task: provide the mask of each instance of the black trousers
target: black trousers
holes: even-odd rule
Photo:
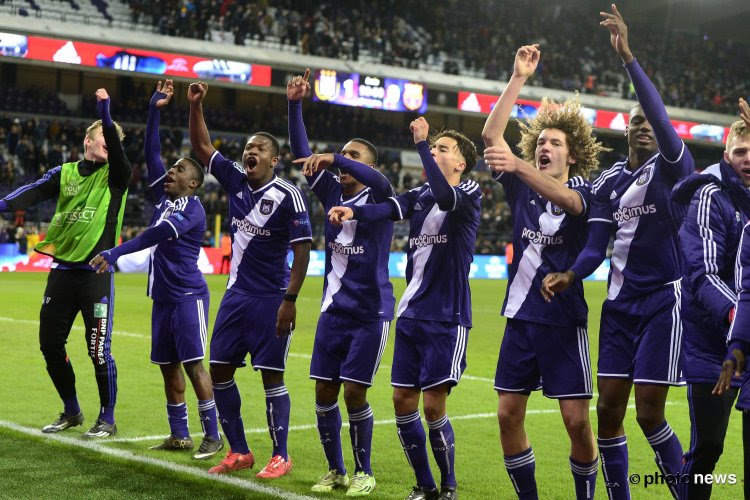
[[[114,296],[113,273],[98,274],[87,270],[66,270],[52,269],[49,274],[40,314],[39,342],[46,364],[47,370],[61,398],[65,399],[76,395],[74,371],[65,347],[75,318],[80,311],[85,325],[85,337],[89,356],[93,364],[102,407],[114,407],[117,393],[117,372],[115,362],[111,355],[112,320],[114,312]]]
[[[693,480],[695,474],[707,475],[712,473],[723,451],[729,418],[733,410],[732,406],[737,396],[737,389],[733,388],[725,392],[721,397],[711,394],[715,384],[688,384],[688,399],[691,422],[691,434],[690,449],[685,453],[681,475],[682,480],[678,486],[680,499],[698,500],[709,499],[711,495],[712,485]]]

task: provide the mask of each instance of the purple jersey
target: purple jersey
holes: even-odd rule
[[[163,188],[152,186],[155,194],[161,196],[150,225],[168,224],[174,232],[174,238],[158,243],[150,248],[148,284],[147,294],[153,299],[164,302],[179,302],[203,298],[207,298],[209,294],[206,282],[197,265],[203,236],[206,229],[206,214],[197,196],[182,197],[172,202],[163,194]]]
[[[392,285],[389,280],[388,263],[393,226],[391,221],[370,222],[353,220],[344,222],[343,226],[332,225],[326,218],[325,230],[326,246],[326,263],[324,289],[321,312],[342,313],[354,316],[364,322],[392,320],[395,301]],[[376,203],[371,188],[366,188],[352,197],[344,200],[341,186],[336,176],[326,169],[308,178],[311,189],[320,200],[326,211],[335,206],[357,206]]]
[[[509,281],[502,312],[505,317],[552,325],[586,326],[588,310],[584,297],[582,281],[578,280],[568,289],[558,295],[548,304],[540,293],[542,280],[548,273],[563,271],[569,269],[586,242],[588,232],[587,217],[591,193],[591,183],[579,176],[569,179],[564,185],[580,194],[584,209],[581,215],[573,216],[545,199],[530,188],[515,175],[501,173],[492,177],[503,185],[507,201],[510,207],[513,221],[513,245],[516,256],[509,268]]]
[[[617,163],[603,173],[593,184],[589,222],[603,222],[612,224],[615,237],[608,288],[608,300],[626,300],[642,296],[681,278],[681,265],[682,253],[679,245],[678,232],[684,216],[684,209],[671,201],[671,191],[677,182],[693,172],[694,164],[692,157],[683,143],[679,155],[673,160],[667,159],[659,152],[634,171],[629,171],[627,159]]]
[[[468,277],[473,256],[480,216],[481,189],[476,182],[468,180],[452,188],[455,201],[451,210],[443,211],[439,207],[428,183],[390,199],[396,206],[399,219],[410,219],[408,258],[406,271],[407,287],[398,306],[397,317],[449,322],[471,327],[471,296]]]
[[[275,176],[265,185],[256,190],[251,189],[241,165],[225,158],[216,150],[209,161],[208,172],[215,176],[227,193],[229,201],[229,214],[232,239],[232,260],[227,288],[248,295],[259,297],[271,297],[285,294],[291,274],[287,258],[291,243],[308,242],[312,240],[310,223],[304,195],[292,184]]]

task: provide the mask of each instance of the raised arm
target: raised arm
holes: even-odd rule
[[[132,173],[132,168],[129,161],[125,155],[120,136],[114,123],[110,115],[110,98],[105,88],[101,88],[96,91],[97,105],[97,109],[102,122],[102,131],[107,149],[107,157],[109,165],[109,184],[111,188],[115,188],[123,191],[127,189]]]
[[[675,131],[666,112],[665,106],[657,90],[633,56],[629,46],[628,33],[628,28],[616,6],[612,3],[612,13],[600,12],[603,19],[600,24],[609,30],[611,44],[623,61],[634,87],[636,95],[646,117],[653,129],[655,138],[661,153],[668,161],[675,162],[680,159],[683,150],[684,144]]]
[[[145,161],[147,166],[149,186],[156,196],[158,200],[164,192],[160,182],[166,174],[166,170],[163,162],[161,158],[161,153],[159,133],[160,110],[168,104],[172,97],[173,93],[173,84],[171,79],[167,79],[162,87],[162,81],[158,81],[156,90],[151,98],[149,105],[149,112],[146,129],[144,145],[145,147]]]
[[[309,157],[313,154],[309,147],[309,143],[302,115],[302,110],[301,99],[305,97],[309,92],[310,86],[308,81],[310,73],[309,67],[305,72],[304,76],[295,76],[287,83],[288,113],[288,121],[290,144],[291,150],[293,155],[298,158],[305,158]]]
[[[586,210],[583,198],[578,192],[568,187],[564,184],[519,158],[513,153],[507,144],[489,147],[484,152],[485,163],[496,173],[511,173],[515,175],[538,194],[567,212],[575,216],[583,215]]]
[[[512,112],[513,108],[522,88],[529,76],[533,74],[538,64],[540,56],[539,44],[520,47],[516,54],[513,73],[502,94],[492,110],[485,123],[482,133],[482,138],[486,146],[504,145],[505,141],[503,136]]]
[[[416,147],[421,159],[430,188],[440,209],[444,211],[453,210],[456,206],[457,200],[457,196],[454,190],[439,167],[432,155],[430,146],[427,140],[429,129],[429,125],[423,116],[411,122],[410,127]]]
[[[190,85],[188,89],[188,100],[190,104],[189,123],[189,134],[192,147],[196,155],[197,159],[207,166],[215,150],[212,144],[208,130],[204,120],[202,104],[208,89],[208,85],[203,82],[197,82]]]

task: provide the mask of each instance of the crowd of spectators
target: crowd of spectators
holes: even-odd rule
[[[152,24],[155,32],[167,35],[220,41],[242,45],[273,40],[283,49],[314,55],[463,74],[501,81],[507,79],[516,47],[526,43],[540,43],[544,55],[532,85],[613,96],[632,97],[633,91],[617,57],[611,49],[607,32],[598,26],[600,4],[593,2],[520,2],[513,0],[413,0],[409,2],[394,0],[371,2],[360,0],[171,0],[157,3],[145,0],[128,0],[134,21]],[[746,60],[750,45],[746,40],[727,41],[678,32],[664,25],[665,20],[653,19],[646,23],[631,22],[632,47],[661,91],[667,105],[733,114],[737,96],[747,95],[750,88]]]

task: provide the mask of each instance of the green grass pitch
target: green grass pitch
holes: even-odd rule
[[[229,481],[206,477],[202,472],[218,460],[194,461],[186,454],[151,451],[147,449],[168,434],[162,382],[158,367],[149,363],[151,301],[145,296],[146,276],[117,274],[113,350],[118,369],[117,438],[88,448],[78,437],[80,427],[62,433],[63,439],[50,438],[34,432],[55,418],[62,406],[47,375],[38,345],[38,316],[47,274],[0,274],[0,335],[5,354],[0,373],[0,498],[155,498],[196,497],[289,498],[312,495],[308,489],[327,468],[315,427],[313,382],[308,379],[309,362],[322,288],[322,278],[307,278],[298,302],[297,327],[290,352],[286,380],[292,401],[289,448],[295,468],[290,475],[270,483],[257,480],[249,470],[236,473]],[[474,326],[469,335],[465,376],[449,398],[448,409],[456,434],[456,464],[460,495],[464,499],[515,498],[514,493],[503,465],[496,417],[497,397],[492,384],[504,323],[499,311],[505,291],[505,281],[472,280]],[[376,417],[372,458],[378,488],[373,498],[404,498],[415,481],[396,437],[389,381],[394,325],[376,381],[368,396]],[[541,499],[574,499],[573,483],[568,464],[569,444],[556,403],[535,392],[530,399],[526,425],[537,459],[536,474]],[[270,453],[270,440],[266,431],[264,395],[259,374],[244,368],[236,376],[243,398],[243,415],[249,442],[257,458],[256,471],[266,463]],[[98,412],[98,398],[91,365],[86,353],[82,322],[78,319],[67,344],[76,372],[79,398],[86,418],[85,426],[92,424]],[[737,411],[731,418],[725,452],[715,472],[738,474],[738,485],[714,486],[714,498],[740,498],[742,489],[741,419]],[[630,406],[625,424],[629,439],[631,473],[652,474],[657,470],[651,450],[635,422],[635,410]],[[684,446],[689,445],[689,417],[684,388],[671,389],[666,416]],[[605,283],[586,282],[586,295],[589,301],[592,366],[596,368],[599,310],[605,294]],[[225,277],[208,276],[211,293],[210,330],[224,290]],[[666,486],[631,486],[633,498],[669,498]],[[201,438],[195,399],[189,384],[187,396],[193,438]],[[353,467],[347,428],[341,432],[346,464]],[[596,498],[607,498],[600,472]],[[405,281],[394,279],[397,297],[403,293]],[[592,423],[596,429],[596,417],[592,402]],[[343,492],[331,496],[342,499]]]

